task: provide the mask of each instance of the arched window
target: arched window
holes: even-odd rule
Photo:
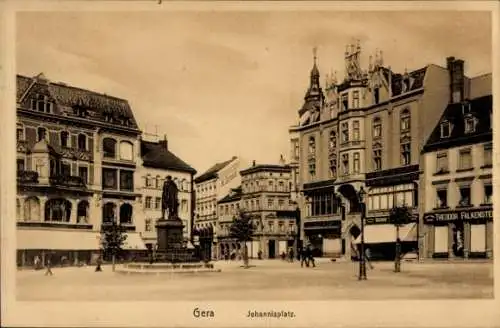
[[[312,135],[309,139],[309,154],[311,155],[315,155],[316,149],[315,139]]]
[[[69,147],[69,142],[68,144],[69,138],[69,133],[66,131],[61,131],[60,135],[60,139],[61,147]]]
[[[115,221],[116,219],[116,204],[109,202],[103,205],[103,223],[111,223]]]
[[[46,202],[45,207],[45,217],[44,221],[55,222],[69,222],[71,217],[71,212],[72,206],[71,202],[65,199],[51,199]]]
[[[87,139],[86,135],[82,134],[80,134],[79,133],[77,142],[78,144],[78,149],[83,151],[87,150]]]
[[[88,212],[89,204],[87,201],[83,200],[78,203],[77,212],[77,223],[88,223]]]
[[[410,130],[411,126],[411,118],[409,109],[406,108],[401,112],[400,117],[400,121],[401,119],[400,126],[401,132],[404,132]]]
[[[329,150],[334,150],[336,146],[336,132],[332,130],[330,133],[329,138]]]
[[[382,135],[382,125],[381,120],[379,117],[375,117],[373,121],[373,139],[380,138]]]
[[[125,141],[121,141],[120,144],[120,159],[125,160],[133,160],[133,145],[131,142]]]
[[[40,203],[38,198],[36,197],[30,197],[25,200],[24,207],[24,221],[39,221],[40,219]]]
[[[45,128],[41,127],[40,126],[37,130],[37,141],[46,140],[47,138],[47,130]]]
[[[112,158],[116,158],[116,140],[111,138],[104,138],[103,141],[103,156],[105,157]]]
[[[123,204],[122,204],[120,208],[120,223],[123,224],[131,224],[132,222],[132,215],[133,209],[131,205],[127,203]]]

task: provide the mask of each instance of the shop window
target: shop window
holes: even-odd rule
[[[491,167],[492,165],[492,143],[488,143],[483,146],[484,162],[484,166],[487,167]]]
[[[437,202],[436,207],[439,208],[444,208],[448,207],[447,200],[447,189],[438,189],[437,192]]]
[[[459,155],[459,168],[460,170],[464,170],[471,169],[472,167],[472,157],[471,150],[469,147],[468,149],[464,149],[460,150]]]
[[[471,204],[471,191],[470,186],[462,186],[459,188],[460,196],[459,206],[470,206]]]
[[[437,154],[436,173],[443,173],[448,172],[448,156],[447,152],[441,152]]]
[[[152,206],[152,197],[148,196],[146,196],[145,199],[145,207],[146,209],[150,209]]]
[[[353,139],[354,141],[358,141],[360,138],[360,125],[359,121],[355,120],[357,121],[353,121]]]
[[[454,224],[453,233],[453,244],[452,246],[454,255],[459,257],[463,256],[464,242],[464,229],[463,222],[459,221],[458,221]]]
[[[492,204],[493,200],[492,199],[493,192],[493,188],[491,184],[485,184],[484,187],[484,204]]]
[[[410,165],[411,161],[411,143],[407,142],[409,143],[405,143],[401,144],[401,164],[404,165]]]

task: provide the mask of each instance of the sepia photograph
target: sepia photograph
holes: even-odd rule
[[[1,160],[11,162],[2,194],[9,193],[10,215],[2,218],[2,258],[9,242],[11,251],[13,302],[57,304],[75,308],[79,303],[194,302],[185,312],[186,325],[207,325],[207,320],[221,315],[210,302],[242,302],[237,319],[247,325],[294,325],[294,319],[314,310],[316,302],[382,301],[381,306],[409,301],[438,301],[449,316],[446,301],[494,300],[494,169],[493,124],[496,30],[498,6],[483,10],[441,10],[389,9],[380,5],[372,10],[274,6],[208,9],[168,10],[168,4],[152,1],[143,10],[99,9],[47,9],[10,11],[12,68],[5,70],[12,97],[4,111],[15,111],[15,120],[2,122],[16,128],[12,149]],[[260,302],[275,302],[273,307],[257,306]],[[329,322],[327,307],[320,325]],[[308,302],[307,308],[286,302]],[[167,316],[177,316],[171,307]]]

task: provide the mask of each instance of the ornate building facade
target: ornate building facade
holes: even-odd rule
[[[140,178],[140,183],[137,189],[142,195],[142,210],[139,214],[142,216],[140,220],[141,226],[138,230],[142,232],[142,236],[147,248],[154,248],[157,242],[156,221],[161,218],[161,204],[163,189],[163,184],[167,176],[171,176],[178,189],[179,211],[179,217],[182,221],[184,225],[184,239],[186,243],[190,242],[194,215],[194,177],[196,170],[176,156],[168,147],[168,142],[165,135],[164,140],[158,140],[157,136],[148,137],[144,134],[140,142],[141,148],[141,162],[137,173]]]
[[[493,112],[491,91],[492,79],[491,74],[469,79],[463,76],[463,67],[459,67],[452,84],[452,91],[449,103],[422,151],[424,168],[422,172],[420,185],[422,198],[420,211],[422,220],[420,221],[422,258],[493,258],[493,192],[492,177],[493,159],[492,130]]]
[[[417,248],[420,159],[420,151],[441,116],[450,96],[451,74],[462,61],[449,58],[447,68],[432,64],[419,69],[401,74],[393,72],[390,67],[384,65],[382,51],[370,56],[368,69],[363,69],[360,64],[361,48],[359,44],[347,46],[345,53],[345,74],[343,80],[338,82],[336,74],[327,75],[324,92],[320,84],[320,76],[315,56],[308,89],[304,99],[304,104],[299,111],[299,123],[289,129],[292,138],[292,149],[299,148],[299,187],[301,194],[299,201],[303,215],[303,238],[325,255],[350,257],[356,252],[360,237],[361,208],[358,193],[362,187],[367,193],[366,199],[367,213],[365,239],[371,249],[373,256],[392,256],[396,237],[395,228],[388,222],[389,210],[395,205],[407,205],[413,209],[415,222],[401,228],[401,238],[407,251]]]
[[[17,177],[18,189],[16,202],[17,206],[17,223],[18,261],[20,265],[31,263],[36,255],[44,257],[46,252],[57,254],[52,261],[64,256],[70,261],[89,261],[92,251],[99,250],[101,225],[115,220],[126,227],[128,236],[125,249],[143,249],[144,245],[137,231],[136,215],[140,208],[140,195],[135,189],[135,173],[139,158],[139,130],[132,111],[126,100],[50,81],[42,73],[34,77],[17,76]]]

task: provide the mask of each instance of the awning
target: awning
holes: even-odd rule
[[[32,249],[45,250],[95,250],[99,249],[100,243],[100,233],[93,231],[72,231],[56,230],[34,229],[18,229],[16,234],[17,238],[17,248],[21,250],[28,250]]]
[[[396,241],[397,235],[395,226],[391,224],[375,224],[371,225],[366,225],[364,228],[365,239],[365,243],[391,243]],[[404,225],[399,228],[399,234],[401,241],[417,241],[417,223],[410,223],[405,225]],[[354,242],[358,245],[361,241],[361,234]]]
[[[127,233],[127,237],[124,243],[123,248],[125,250],[145,250],[147,249],[143,240],[139,233]]]

